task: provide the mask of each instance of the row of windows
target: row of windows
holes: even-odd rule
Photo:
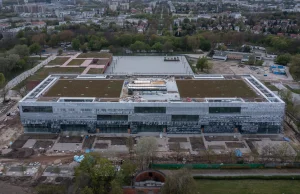
[[[240,113],[241,111],[241,107],[209,107],[209,113]],[[135,107],[134,110],[135,113],[166,113],[166,107]],[[52,107],[50,106],[23,106],[22,109],[23,112],[45,112],[52,113],[53,111]],[[173,115],[172,117],[172,121],[191,121],[198,120],[200,116],[194,115]],[[98,120],[129,120],[127,115],[98,115],[98,116],[103,116],[104,119],[100,117],[99,118]],[[92,109],[79,109],[83,112],[88,112],[92,111]],[[64,111],[66,111],[65,108]],[[120,116],[119,118],[117,117]]]
[[[52,107],[50,106],[22,106],[22,111],[25,112],[40,113],[44,112],[45,113],[52,113],[53,111]]]
[[[166,113],[166,107],[135,107],[134,110],[135,113]]]
[[[199,119],[199,115],[172,115],[172,121],[198,121]]]
[[[118,120],[127,121],[128,119],[128,115],[97,115],[97,120]]]
[[[215,114],[216,113],[228,113],[226,114],[235,113],[240,113],[241,111],[241,107],[209,107],[209,113]]]

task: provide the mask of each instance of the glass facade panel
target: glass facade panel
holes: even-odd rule
[[[100,132],[98,133],[127,133],[129,126],[127,125],[98,125],[96,126],[97,130],[98,131]]]
[[[135,107],[134,110],[135,113],[166,113],[166,107]]]
[[[31,112],[35,113],[36,112],[41,113],[43,112],[48,113],[52,113],[53,111],[52,107],[50,106],[22,106],[22,111],[25,112]]]
[[[61,127],[62,130],[65,131],[86,131],[88,129],[87,126],[88,125],[80,124],[62,124]]]
[[[128,115],[97,115],[97,120],[115,120],[128,121]]]
[[[172,121],[198,121],[199,119],[199,115],[172,115]]]
[[[241,111],[241,107],[209,107],[209,112],[210,114],[223,113],[227,114],[236,113],[240,113]]]

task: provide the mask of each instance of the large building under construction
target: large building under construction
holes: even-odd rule
[[[103,75],[83,76],[68,75],[63,76],[57,75],[50,75],[19,102],[20,113],[25,132],[40,132],[57,133],[63,131],[84,131],[90,133],[129,133],[152,132],[181,133],[277,133],[281,133],[285,111],[285,103],[277,96],[252,75],[206,75],[202,76],[192,75],[179,76],[159,75]]]

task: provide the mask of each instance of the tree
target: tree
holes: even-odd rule
[[[247,62],[247,65],[255,65],[256,59],[254,55],[250,55]]]
[[[174,171],[176,172],[171,172],[171,173],[168,177],[167,175],[166,181],[162,189],[161,193],[164,194],[193,194],[197,193],[195,180],[187,169],[181,169],[179,170]]]
[[[151,47],[153,51],[154,50],[158,52],[161,52],[163,47],[163,45],[159,42],[156,43]]]
[[[294,116],[298,116],[296,115],[300,112],[299,111],[298,107],[297,107],[294,99],[293,96],[292,92],[289,90],[280,90],[279,93],[279,95],[284,102],[285,100],[286,105],[286,109],[288,113],[292,114]],[[292,120],[290,117],[289,122],[290,125],[292,121]]]
[[[0,88],[4,87],[5,81],[5,77],[3,73],[0,73]]]
[[[299,80],[300,78],[300,54],[298,54],[294,56],[291,59],[290,69],[290,73],[293,75],[294,79]]]
[[[51,35],[49,42],[48,41],[49,46],[53,47],[57,46],[58,42],[58,36],[56,34],[52,34],[54,35]]]
[[[210,69],[210,65],[207,58],[206,57],[202,57],[198,59],[196,66],[198,70],[200,69],[202,73],[205,68],[207,71]]]
[[[251,51],[251,47],[247,45],[243,47],[243,52],[250,53]]]
[[[58,50],[58,55],[62,55],[63,54],[63,50],[61,49]]]
[[[146,47],[144,42],[138,41],[134,42],[136,43],[130,45],[130,49],[133,51],[140,51],[145,50]]]
[[[172,42],[170,41],[166,41],[163,46],[163,51],[166,52],[170,52],[173,48]]]
[[[10,54],[8,57],[9,65],[11,66],[11,70],[12,69],[16,68],[17,63],[20,59],[19,55],[15,54]]]
[[[200,42],[197,36],[188,36],[187,39],[187,43],[190,48],[192,48],[193,51],[197,50],[199,48],[200,44]]]
[[[123,175],[124,176],[123,181],[126,185],[130,185],[132,178],[133,177],[135,172],[136,172],[137,166],[134,162],[127,160],[125,160],[121,166],[121,172]]]
[[[77,39],[73,39],[72,42],[72,48],[77,51],[80,49],[80,43],[79,39],[75,38]]]
[[[34,44],[30,45],[29,49],[31,54],[35,53],[37,56],[37,54],[41,55],[41,46],[37,43],[32,43]]]
[[[14,54],[19,55],[19,57],[23,58],[27,56],[29,56],[29,49],[27,45],[16,45],[14,48],[9,51],[10,54]]]
[[[74,33],[70,30],[64,30],[62,31],[58,34],[58,38],[60,41],[71,42],[73,37],[74,37]]]
[[[93,190],[91,189],[93,188],[90,188],[87,186],[85,187],[84,188],[80,193],[81,194],[94,194]]]
[[[100,157],[100,155],[96,153],[90,153],[92,154],[87,154],[84,159],[80,164],[75,170],[76,183],[79,190],[81,190],[87,186],[91,188],[95,194],[96,193],[103,194],[108,192],[110,188],[110,183],[113,178],[115,173],[115,169],[111,162],[108,159]],[[82,183],[85,182],[85,184]]]
[[[122,186],[117,180],[113,180],[111,183],[111,186],[112,188],[109,194],[123,194],[123,191]]]
[[[152,162],[154,157],[156,156],[156,152],[158,148],[157,142],[155,137],[143,137],[139,139],[139,140],[136,147],[136,154],[138,165],[141,170],[148,167],[150,163],[151,162]]]
[[[67,193],[66,188],[62,185],[50,185],[40,184],[42,185],[38,185],[35,189],[37,193],[38,194],[63,194]]]
[[[275,62],[281,65],[287,65],[291,60],[291,55],[287,53],[286,54],[280,55],[277,57]]]
[[[32,37],[32,42],[37,43],[41,45],[45,45],[46,41],[47,35],[43,33],[35,35]]]
[[[204,51],[209,51],[211,48],[211,44],[209,40],[201,39],[200,44],[200,49]]]

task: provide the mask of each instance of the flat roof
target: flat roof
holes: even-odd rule
[[[116,98],[120,97],[121,92],[124,80],[88,80],[60,79],[51,87],[46,92],[43,96],[44,97],[83,97],[110,98]]]
[[[246,98],[253,98],[258,97],[258,96],[255,91],[242,80],[176,80],[177,86],[181,97],[184,98],[188,97],[193,98],[231,98],[235,97]]]
[[[169,75],[167,74],[178,75],[192,75],[193,72],[188,63],[188,62],[184,56],[179,56],[178,55],[180,61],[164,61],[165,56],[123,56],[119,57],[114,55],[113,59],[113,63],[106,69],[105,74],[125,74],[123,75],[132,74],[151,74],[156,75],[164,74]],[[177,57],[177,56],[170,56],[170,58]]]

